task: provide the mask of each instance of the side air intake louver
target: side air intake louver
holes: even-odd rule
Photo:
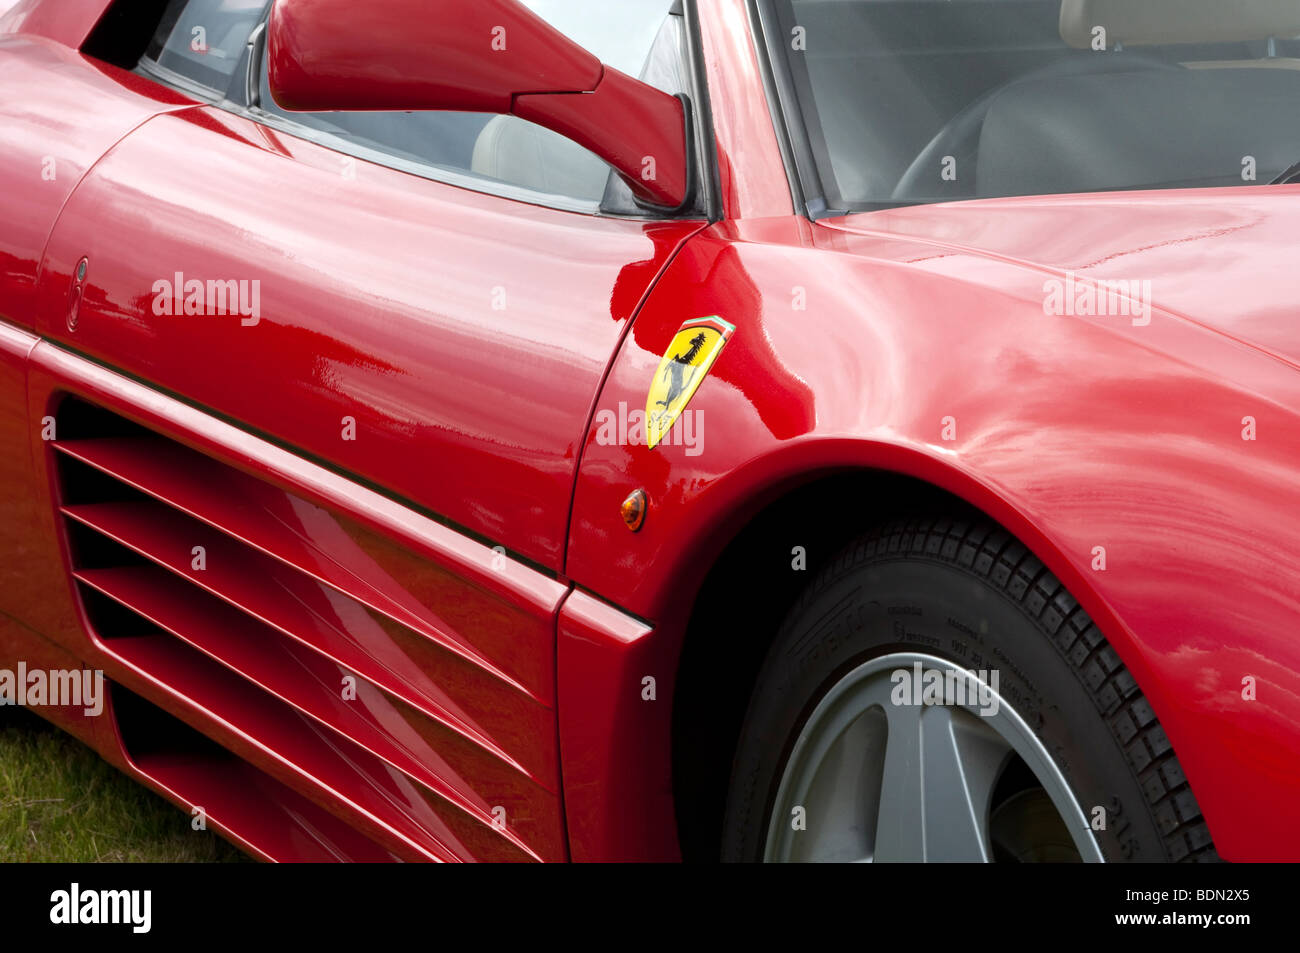
[[[115,683],[111,691],[113,710],[129,761],[156,784],[181,801],[201,807],[214,824],[219,823],[248,850],[269,860],[387,862],[400,859],[302,796],[244,762],[173,716]]]
[[[264,856],[329,859],[524,860],[560,854],[562,833],[544,819],[556,815],[556,765],[521,740],[531,733],[554,736],[549,706],[530,692],[525,675],[506,671],[431,622],[429,615],[375,579],[364,579],[320,547],[321,530],[343,527],[340,517],[245,473],[97,407],[69,399],[59,409],[56,452],[60,512],[67,530],[72,574],[94,636],[108,653],[157,689],[149,702],[117,685],[113,694],[122,740],[134,765],[157,785],[205,811],[240,840],[269,815],[283,819],[283,843],[248,842]],[[496,825],[493,808],[500,802],[518,824]]]

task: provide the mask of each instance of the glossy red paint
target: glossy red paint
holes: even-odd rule
[[[45,241],[57,217],[76,185],[100,156],[149,117],[189,104],[182,96],[130,73],[87,59],[74,50],[38,36],[0,36],[0,54],[7,68],[0,72],[0,152],[7,158],[0,165],[0,189],[10,210],[0,234],[0,318],[26,328],[33,327],[33,293]]]
[[[681,857],[674,839],[663,835],[673,824],[673,794],[670,775],[661,768],[671,759],[663,724],[669,720],[675,665],[660,665],[651,628],[579,590],[566,599],[559,618],[557,660],[559,694],[566,700],[559,712],[560,743],[564,762],[565,800],[572,860],[579,861],[637,860],[670,861]]]
[[[0,614],[15,618],[31,618],[33,604],[44,597],[27,587],[28,550],[36,531],[37,515],[32,484],[32,458],[26,447],[31,426],[27,411],[26,386],[27,359],[38,338],[0,322],[0,445],[7,449],[0,456]]]
[[[12,8],[0,16],[0,33],[21,33],[48,38],[67,48],[75,49],[79,48],[111,2],[107,0],[19,0]]]
[[[31,225],[3,210],[0,339],[0,503],[13,518],[0,528],[0,659],[102,666],[119,688],[111,720],[48,712],[111,761],[183,805],[208,804],[215,828],[265,859],[672,859],[678,856],[671,785],[671,702],[685,634],[704,575],[734,534],[766,504],[819,475],[848,470],[902,473],[961,496],[1018,535],[1086,607],[1138,680],[1177,749],[1221,854],[1232,860],[1300,858],[1300,825],[1258,821],[1293,818],[1300,794],[1300,650],[1291,634],[1300,606],[1294,567],[1300,559],[1300,352],[1287,250],[1300,218],[1300,187],[968,201],[811,222],[795,213],[741,0],[699,4],[726,218],[718,223],[614,221],[543,209],[364,164],[345,185],[334,152],[207,106],[175,110],[174,95],[39,38],[0,39],[37,103],[0,107],[21,161],[0,161],[0,183],[20,190],[38,142],[32,115],[49,112],[78,172],[64,193],[28,197]],[[692,402],[701,444],[617,445],[597,439],[596,413],[643,407],[651,376],[682,320],[716,313],[737,328]],[[155,315],[154,282],[175,276],[262,281],[260,320]],[[1044,313],[1044,299],[1071,276],[1152,281],[1150,321]],[[139,698],[220,743],[197,759],[140,743]],[[91,262],[77,330],[64,320],[74,268],[84,254]],[[338,707],[324,687],[347,672],[360,677],[360,709]],[[154,628],[115,631],[95,600],[109,598]],[[650,500],[644,526],[628,533],[619,506],[638,487]],[[184,562],[194,540],[227,559],[205,576]],[[126,429],[89,430],[74,401],[102,408]],[[40,33],[54,4],[23,2],[21,22]],[[229,626],[207,627],[190,603],[209,605]],[[117,560],[87,561],[86,533]],[[43,417],[71,427],[42,440]],[[358,440],[341,440],[342,418],[353,417]],[[1256,701],[1241,699],[1243,677],[1257,680]],[[496,805],[506,806],[506,830],[490,826]]]
[[[41,332],[372,482],[545,567],[559,569],[578,448],[597,386],[623,330],[656,273],[699,223],[595,219],[441,185],[358,161],[355,179],[344,179],[337,154],[214,108],[198,108],[146,124],[102,160],[68,203],[49,242],[37,306]],[[155,284],[168,283],[170,300],[179,280],[228,281],[258,282],[260,317],[155,315]],[[86,255],[91,271],[75,333],[66,328],[64,308],[76,263]],[[360,221],[376,229],[364,245],[353,241]],[[182,166],[158,158],[176,150],[192,159]],[[194,193],[193,181],[222,181],[223,187]],[[504,253],[496,246],[503,234],[512,236]],[[204,354],[200,363],[176,358]],[[123,228],[139,240],[123,242]]]
[[[57,440],[31,436],[40,479],[39,509],[64,516],[38,528],[34,567],[56,591],[68,588],[57,565],[68,559],[74,571],[71,600],[56,599],[40,630],[126,687],[225,743],[259,771],[365,832],[371,840],[407,859],[558,859],[564,856],[554,715],[553,621],[566,587],[338,475],[78,357],[41,344],[32,354],[29,406],[58,422]],[[142,623],[125,629],[86,602],[88,588],[129,609]],[[123,556],[85,561],[80,526],[114,543]],[[82,487],[87,466],[138,492],[131,498]],[[126,430],[69,411],[73,399],[140,426]],[[338,704],[345,675],[356,680],[356,699]],[[495,837],[492,810],[500,806],[512,821]],[[203,546],[208,565],[195,569],[191,548]],[[72,474],[62,467],[70,459],[83,467]]]
[[[667,209],[682,207],[688,196],[687,133],[681,101],[603,64],[515,0],[384,0],[371,5],[361,28],[354,21],[351,0],[280,0],[273,8],[267,32],[269,83],[274,98],[283,108],[299,110],[446,110],[512,114],[560,133],[605,160],[620,173],[637,197]]]
[[[694,597],[708,563],[759,502],[817,473],[862,467],[905,473],[949,490],[983,509],[1026,542],[1083,602],[1144,687],[1183,762],[1220,850],[1236,859],[1300,855],[1294,833],[1257,825],[1258,811],[1285,817],[1300,790],[1297,677],[1300,657],[1287,622],[1300,607],[1294,574],[1300,539],[1287,515],[1299,506],[1300,381],[1293,367],[1260,349],[1286,350],[1293,328],[1259,336],[1260,320],[1287,300],[1285,271],[1233,250],[1275,248],[1300,210],[1300,189],[1281,187],[1248,194],[1204,192],[1011,200],[863,215],[808,227],[783,219],[722,223],[691,243],[644,307],[601,397],[600,408],[641,400],[660,355],[685,314],[720,314],[738,328],[690,406],[704,421],[704,452],[692,459],[683,448],[606,447],[589,435],[578,488],[567,570],[575,581],[650,619],[662,620]],[[1152,321],[1044,315],[1044,281],[1064,280],[1066,267],[1094,277],[1157,275]],[[610,514],[630,485],[646,487],[656,517],[630,539]],[[1206,258],[1248,270],[1252,281],[1238,281],[1221,266],[1190,290],[1157,280],[1166,273],[1191,281],[1195,262]],[[1085,249],[1066,222],[1107,219]],[[1267,706],[1241,699],[1245,675],[1269,686]],[[1267,423],[1268,439],[1242,441],[1243,416]],[[793,310],[791,293],[802,286],[809,295],[807,312]],[[1003,247],[986,251],[976,244],[987,227]],[[1092,571],[1095,546],[1107,549],[1106,572]],[[956,423],[956,440],[942,439],[946,419]],[[1165,308],[1174,295],[1192,316]]]
[[[358,23],[351,0],[280,0],[273,7],[266,32],[270,89],[282,108],[306,110],[413,110],[426,109],[510,113],[517,95],[594,92],[604,72],[600,61],[515,0],[376,0],[368,6],[364,20]]]

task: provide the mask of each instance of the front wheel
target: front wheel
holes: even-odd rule
[[[758,677],[735,758],[723,835],[723,859],[758,861],[989,861],[1214,860],[1214,846],[1174,751],[1136,682],[1087,615],[1036,558],[1005,532],[987,525],[939,520],[898,523],[873,532],[846,550],[810,587],[782,626]]]

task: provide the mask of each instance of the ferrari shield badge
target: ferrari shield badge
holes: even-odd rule
[[[647,399],[646,414],[647,446],[653,449],[669,431],[703,380],[734,330],[734,326],[714,316],[689,320],[681,326],[664,355],[652,382]]]

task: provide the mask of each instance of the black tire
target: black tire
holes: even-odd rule
[[[942,519],[903,521],[875,530],[848,547],[812,581],[781,627],[758,676],[735,756],[722,837],[722,859],[733,861],[761,860],[769,817],[787,757],[810,711],[843,674],[870,658],[899,651],[923,651],[967,668],[998,668],[1001,692],[1043,743],[1086,815],[1097,805],[1106,807],[1107,829],[1096,833],[1103,856],[1110,861],[1212,861],[1218,859],[1207,827],[1169,741],[1136,682],[1083,609],[1037,558],[1004,530],[982,523]]]

